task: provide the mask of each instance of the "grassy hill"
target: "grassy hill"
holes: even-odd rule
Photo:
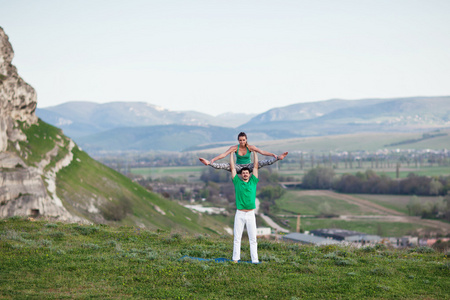
[[[318,247],[263,240],[259,240],[258,248],[261,264],[240,263],[205,261],[182,259],[184,255],[205,258],[232,257],[232,237],[213,237],[206,235],[188,235],[159,230],[149,231],[130,226],[113,227],[102,225],[95,226],[32,221],[14,217],[0,222],[0,256],[2,260],[1,268],[0,295],[6,299],[32,298],[37,299],[90,298],[114,299],[121,298],[146,299],[150,298],[179,299],[335,299],[447,299],[450,294],[449,276],[450,270],[449,253],[436,251],[427,247],[404,250],[390,249],[382,245],[359,248],[332,245]],[[249,260],[248,242],[243,242],[242,260]]]
[[[125,176],[105,166],[94,160],[78,147],[72,148],[73,158],[70,165],[60,170],[56,177],[56,192],[67,210],[71,213],[93,222],[105,222],[132,225],[138,225],[153,229],[158,229],[197,233],[223,233],[223,226],[212,218],[194,213],[175,202],[166,199],[147,190],[138,184],[133,182]],[[68,153],[67,146],[69,139],[63,135],[60,130],[40,120],[37,125],[22,129],[27,136],[27,142],[21,142],[21,147],[26,155],[23,157],[28,165],[36,165],[45,157],[48,152],[55,147],[57,141],[63,141],[56,156],[48,167],[53,165]]]

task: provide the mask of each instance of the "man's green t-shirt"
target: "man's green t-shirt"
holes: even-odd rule
[[[235,188],[235,192],[236,204],[238,210],[248,210],[255,209],[256,207],[255,203],[257,184],[260,180],[252,174],[248,182],[244,182],[240,177],[236,175],[232,180]]]

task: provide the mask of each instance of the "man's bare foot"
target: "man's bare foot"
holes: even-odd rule
[[[278,156],[279,161],[280,160],[284,160],[282,159],[286,158],[284,157],[288,155],[288,152],[284,152],[284,153]]]
[[[203,158],[199,158],[199,159],[203,164],[207,165],[211,164],[209,163],[211,162]]]
[[[238,263],[238,261],[234,260],[233,263]]]

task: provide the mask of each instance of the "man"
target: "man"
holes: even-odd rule
[[[240,260],[241,240],[245,225],[247,229],[250,245],[250,250],[252,263],[259,263],[257,251],[256,226],[255,210],[256,206],[255,203],[257,184],[259,182],[258,175],[258,160],[257,153],[253,151],[254,157],[254,164],[253,173],[251,176],[249,168],[243,167],[241,171],[242,180],[237,174],[235,166],[233,153],[230,154],[230,164],[232,180],[235,188],[235,194],[237,210],[236,212],[234,224],[234,238],[233,255],[232,259],[236,263]]]

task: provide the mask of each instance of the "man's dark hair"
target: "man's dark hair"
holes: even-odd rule
[[[241,170],[241,174],[242,172],[242,171],[246,170],[250,172],[248,173],[251,173],[251,170],[247,167],[243,167]]]

